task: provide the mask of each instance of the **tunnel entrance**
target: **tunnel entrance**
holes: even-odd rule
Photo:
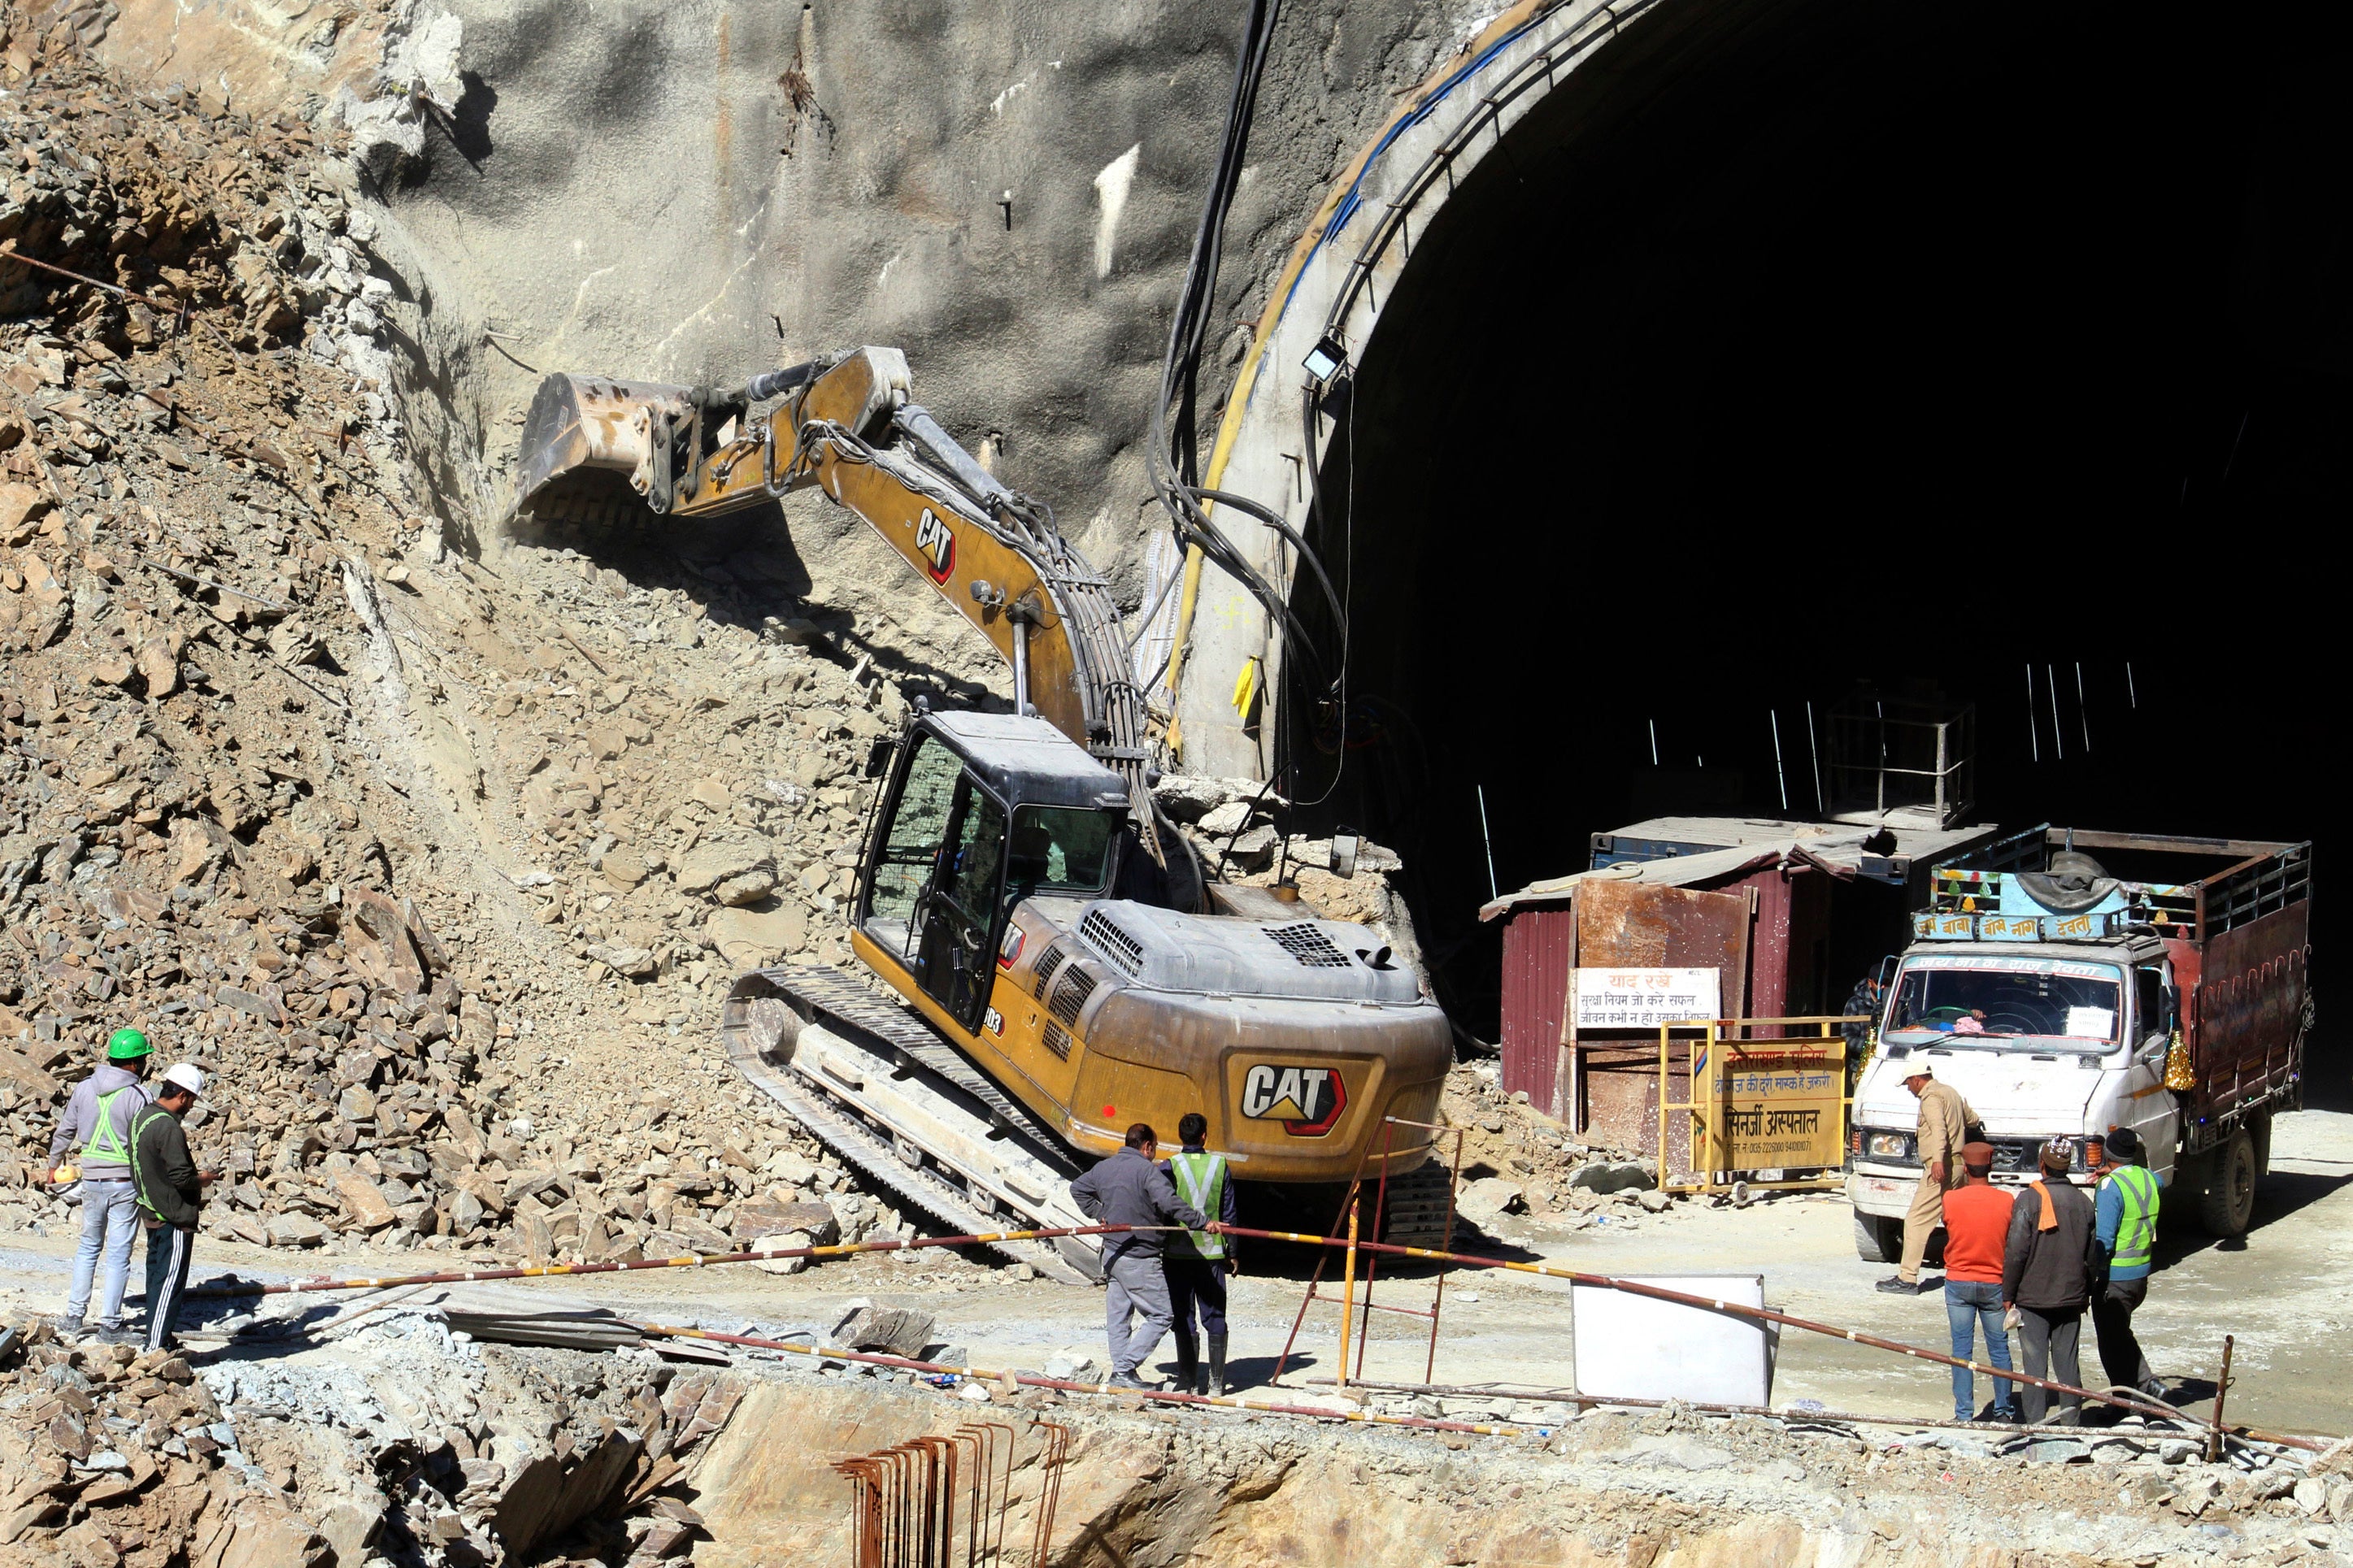
[[[1283,739],[1304,816],[1356,826],[1400,848],[1440,994],[1473,1033],[1495,1038],[1499,937],[1475,916],[1492,892],[1585,868],[1588,835],[1669,811],[1811,813],[1808,717],[1859,689],[1976,703],[1981,739],[1978,819],[2298,839],[2320,832],[2309,620],[2280,535],[2246,523],[2345,513],[2353,344],[2326,260],[2344,229],[2323,194],[2341,178],[2348,113],[2327,82],[2343,38],[2268,32],[2189,10],[2063,6],[2020,37],[1986,15],[1795,0],[1778,5],[1661,6],[1570,76],[1504,138],[1422,231],[1344,394],[1329,400],[1317,542],[1352,607],[1343,702],[1293,669]]]

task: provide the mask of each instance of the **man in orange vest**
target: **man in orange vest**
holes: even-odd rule
[[[1973,1141],[1962,1149],[1964,1185],[1943,1193],[1942,1211],[1947,1237],[1945,1297],[1954,1357],[1972,1360],[1978,1329],[1981,1324],[1990,1363],[2005,1372],[2011,1367],[2008,1337],[2003,1325],[2002,1277],[2013,1198],[1989,1181],[1995,1151],[1989,1143]],[[1957,1366],[1951,1371],[1957,1421],[1975,1420],[1973,1373]],[[1996,1377],[1992,1419],[2010,1423],[2016,1419],[2012,1382]]]

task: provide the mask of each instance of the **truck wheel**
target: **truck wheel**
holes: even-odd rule
[[[1900,1219],[1872,1215],[1855,1210],[1853,1214],[1854,1239],[1859,1257],[1867,1263],[1900,1262],[1902,1256],[1902,1223]]]
[[[2251,1225],[2257,1176],[2256,1156],[2253,1140],[2244,1129],[2236,1131],[2207,1158],[2204,1186],[2199,1200],[2199,1217],[2203,1230],[2219,1239],[2242,1236]]]

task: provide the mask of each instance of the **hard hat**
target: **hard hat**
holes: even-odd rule
[[[135,1028],[126,1027],[114,1031],[108,1041],[107,1057],[111,1061],[131,1061],[146,1058],[151,1052],[150,1043],[142,1032]]]
[[[204,1073],[191,1063],[183,1062],[169,1068],[163,1076],[162,1083],[175,1086],[193,1095],[202,1095],[206,1080]]]

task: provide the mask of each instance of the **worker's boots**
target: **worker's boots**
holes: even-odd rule
[[[1228,1347],[1227,1333],[1219,1332],[1207,1335],[1208,1364],[1207,1375],[1198,1391],[1207,1396],[1222,1396],[1226,1392],[1226,1365]]]
[[[1192,1347],[1180,1344],[1177,1349],[1178,1363],[1176,1384],[1176,1392],[1188,1394],[1197,1392],[1198,1370],[1198,1353]]]

